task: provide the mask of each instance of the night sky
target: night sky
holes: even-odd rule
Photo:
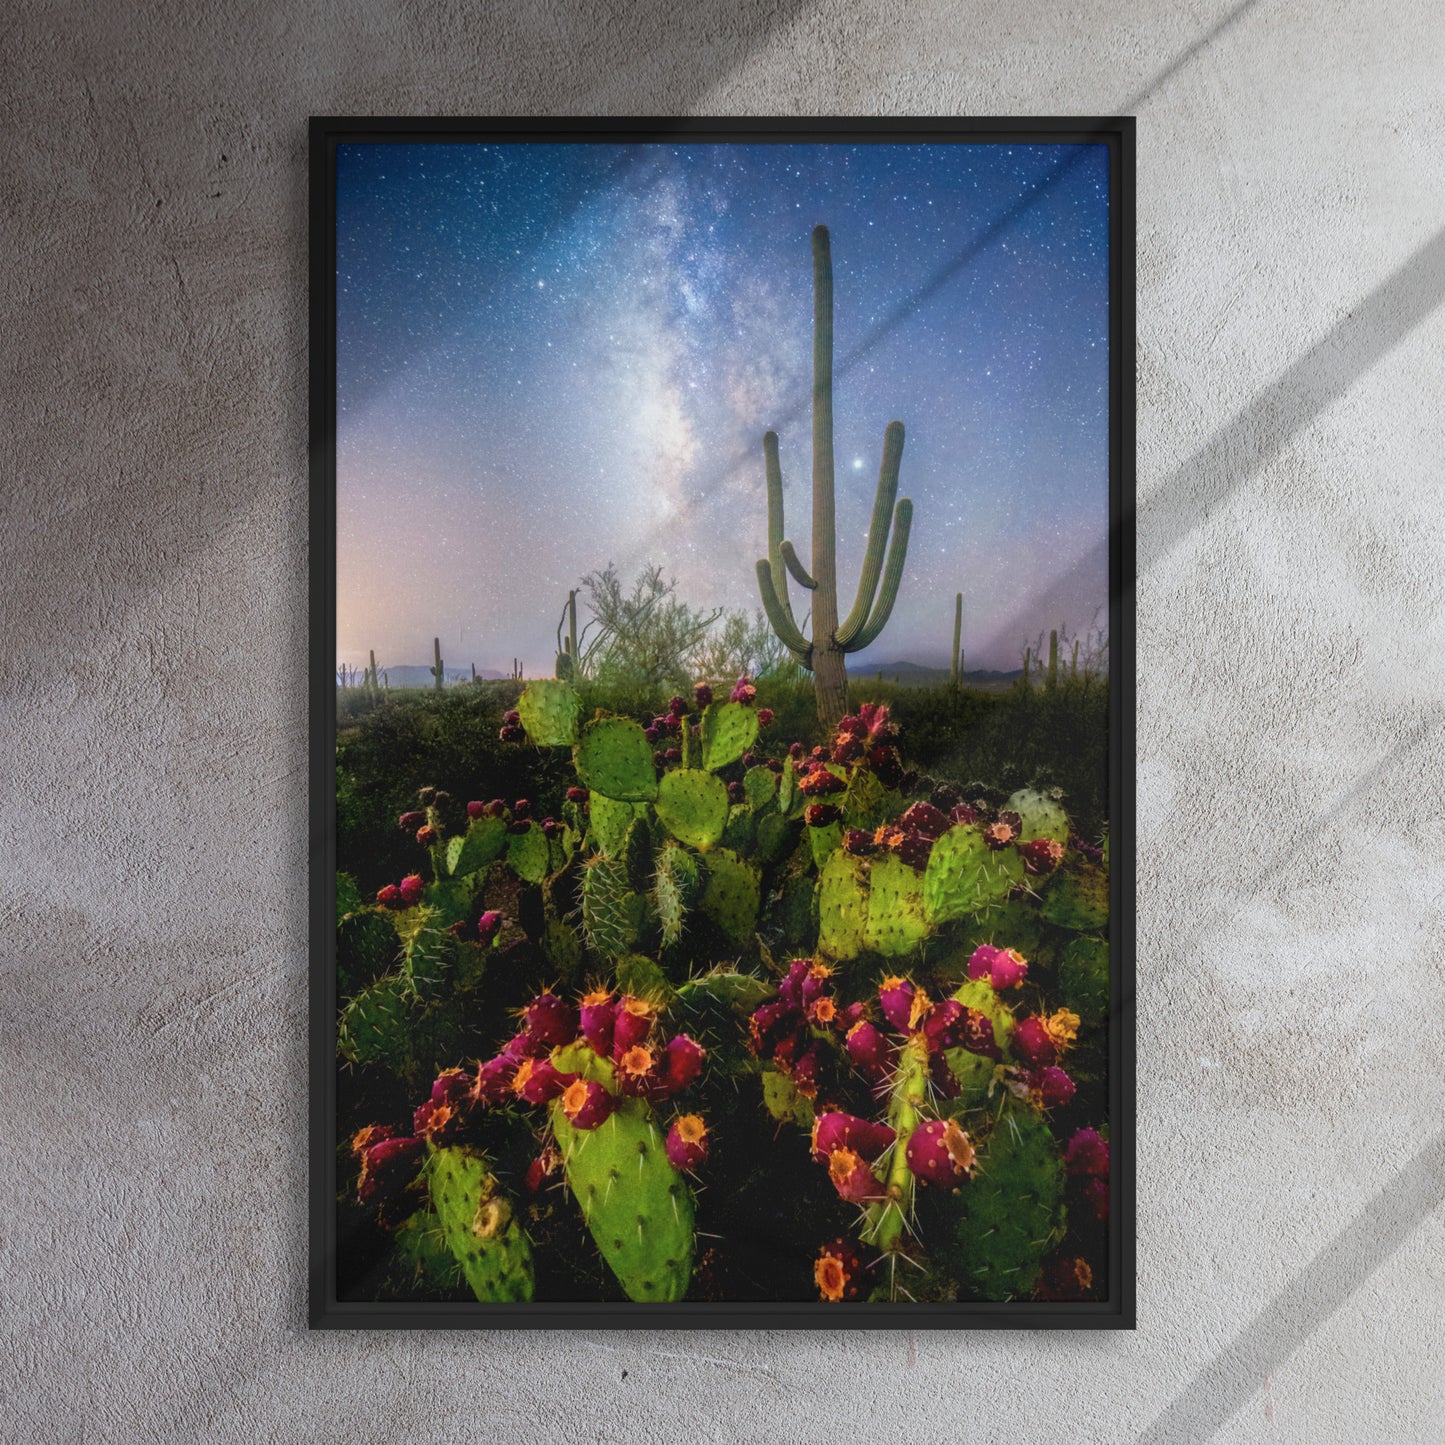
[[[338,659],[361,663],[373,647],[381,666],[428,662],[438,633],[448,667],[506,670],[520,656],[529,675],[551,675],[557,619],[569,587],[610,561],[629,579],[644,563],[660,562],[691,605],[759,608],[754,563],[767,552],[762,433],[779,430],[789,538],[810,561],[812,292],[810,231],[819,221],[830,227],[835,276],[835,436],[840,614],[852,606],[887,421],[906,423],[899,493],[914,500],[914,526],[900,598],[888,628],[859,661],[944,663],[951,648],[954,592],[963,591],[967,666],[1011,668],[1039,629],[1102,622],[1107,593],[1107,149],[989,145],[429,145],[342,146],[338,159]]]

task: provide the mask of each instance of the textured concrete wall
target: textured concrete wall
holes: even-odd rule
[[[1445,1432],[1441,852],[1445,223],[1445,21],[1435,0],[1077,0],[542,4],[208,0],[71,4],[11,4],[3,58],[4,565],[0,572],[0,826],[7,883],[0,985],[0,1289],[7,1440],[815,1440],[844,1437],[1029,1441],[1438,1441]],[[305,629],[305,119],[308,113],[1091,113],[1140,115],[1140,1327],[1134,1335],[309,1335],[304,1327]]]

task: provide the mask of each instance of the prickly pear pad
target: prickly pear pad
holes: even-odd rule
[[[574,1130],[558,1102],[550,1107],[552,1128],[563,1156],[566,1179],[601,1254],[631,1300],[642,1302],[676,1302],[685,1296],[691,1278],[695,1213],[693,1196],[684,1179],[667,1159],[664,1133],[643,1100],[623,1098],[607,1121],[592,1131]],[[613,1088],[612,1068],[584,1046],[572,1045],[553,1054],[554,1065],[565,1072],[577,1072]]]
[[[526,832],[509,835],[507,842],[507,860],[513,870],[522,881],[538,884],[545,879],[549,871],[550,851],[547,840],[540,827],[534,824]]]
[[[645,916],[645,899],[631,890],[626,864],[618,860],[610,860],[599,855],[589,860],[582,871],[582,917],[584,933],[589,946],[604,959],[614,960],[623,956],[634,946],[641,932]]]
[[[1060,953],[1058,971],[1061,1001],[1080,1015],[1084,1023],[1095,1027],[1104,1021],[1109,1009],[1109,946],[1103,939],[1081,936],[1070,940]]]
[[[1073,864],[1056,874],[1044,892],[1042,911],[1044,918],[1060,927],[1080,932],[1094,932],[1104,928],[1108,921],[1108,879],[1105,870],[1096,864]]]
[[[867,917],[867,895],[866,864],[839,851],[834,853],[821,870],[817,887],[819,941],[819,950],[829,957],[842,960],[854,958],[863,949]]]
[[[454,877],[464,877],[491,863],[500,856],[506,846],[508,839],[505,822],[499,817],[484,816],[471,822],[466,832],[448,840],[446,851],[447,872]]]
[[[1045,794],[1031,789],[1021,789],[1013,794],[1004,806],[1006,810],[1018,814],[1020,821],[1020,841],[1026,842],[1041,838],[1051,839],[1061,844],[1066,844],[1070,834],[1070,823],[1065,811],[1059,803]]]
[[[752,934],[756,924],[760,901],[759,876],[757,871],[727,849],[716,849],[705,860],[707,880],[700,904],[702,910],[733,942],[744,943]]]
[[[924,915],[922,879],[914,869],[893,854],[885,854],[874,858],[869,866],[869,872],[864,939],[867,946],[887,957],[902,957],[915,951],[930,931]]]
[[[928,922],[937,925],[961,919],[1006,899],[1011,889],[1024,879],[1024,866],[1016,851],[1011,849],[996,852],[990,849],[978,829],[969,825],[957,825],[939,838],[931,851],[924,881],[924,904]]]
[[[426,1167],[433,1207],[447,1243],[477,1299],[483,1303],[530,1301],[533,1294],[533,1263],[530,1241],[513,1217],[509,1201],[498,1192],[496,1180],[482,1157],[462,1148],[433,1148]]]
[[[675,838],[691,847],[704,851],[715,847],[721,840],[728,822],[730,806],[727,788],[714,774],[702,769],[677,769],[664,775],[659,785],[655,806],[656,816]]]
[[[703,711],[701,725],[702,764],[705,769],[715,771],[739,759],[755,742],[758,730],[757,714],[752,708],[733,702],[715,703],[708,705]]]
[[[590,794],[588,838],[599,850],[611,857],[621,856],[629,828],[637,817],[645,815],[647,804],[617,801],[595,791]]]
[[[538,746],[568,746],[577,743],[581,703],[574,689],[565,681],[540,680],[529,683],[516,704],[522,725],[529,739]]]
[[[619,801],[651,801],[657,790],[657,779],[652,747],[640,725],[624,717],[603,717],[585,725],[575,751],[575,765],[578,776],[592,790]]]

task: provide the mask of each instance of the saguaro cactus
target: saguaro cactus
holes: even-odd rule
[[[1046,677],[1046,687],[1050,690],[1056,688],[1058,680],[1058,665],[1059,661],[1058,638],[1057,629],[1050,632],[1048,669]]]
[[[963,654],[961,638],[962,612],[962,592],[956,593],[952,660],[952,685],[955,691],[959,689],[963,680]]]
[[[769,556],[757,563],[760,594],[772,628],[797,661],[813,673],[819,719],[827,728],[833,728],[848,709],[847,654],[865,649],[877,639],[892,613],[906,556],[913,505],[906,497],[895,502],[904,436],[904,425],[895,419],[886,427],[881,467],[859,587],[852,610],[840,625],[837,599],[832,384],[833,362],[833,280],[828,230],[820,225],[813,230],[814,318],[812,574],[804,569],[791,542],[785,539],[783,496],[777,433],[768,430],[763,439],[767,483]],[[794,617],[788,594],[786,572],[812,594],[811,617],[812,638],[805,637]]]
[[[580,674],[576,609],[576,590],[570,590],[562,618],[558,626],[559,647],[555,669],[556,678],[564,680],[576,679]],[[563,621],[567,624],[567,634],[563,638],[562,631]]]
[[[434,638],[434,666],[429,670],[434,679],[434,685],[437,690],[442,690],[444,683],[444,667],[439,644],[439,638]]]

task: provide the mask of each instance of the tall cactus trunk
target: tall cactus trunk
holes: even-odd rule
[[[1059,659],[1058,646],[1058,634],[1055,630],[1050,632],[1049,660],[1046,681],[1046,687],[1051,690],[1056,688],[1058,680],[1058,663]]]
[[[833,428],[833,278],[829,236],[825,226],[813,229],[814,321],[812,573],[805,571],[791,542],[784,536],[783,493],[776,432],[763,436],[768,500],[769,556],[757,563],[760,595],[771,626],[799,664],[813,671],[818,718],[830,732],[849,708],[846,654],[867,649],[886,626],[896,598],[906,556],[912,509],[909,499],[895,500],[905,429],[895,420],[886,428],[882,462],[858,593],[849,615],[839,622],[837,592]],[[811,593],[812,638],[805,637],[795,620],[788,595],[787,574]]]
[[[961,636],[962,614],[962,595],[960,591],[956,595],[952,658],[952,687],[956,691],[962,686],[962,657]]]
[[[443,689],[444,675],[444,667],[438,638],[434,638],[434,665],[430,670],[434,680],[434,688],[439,691]]]

